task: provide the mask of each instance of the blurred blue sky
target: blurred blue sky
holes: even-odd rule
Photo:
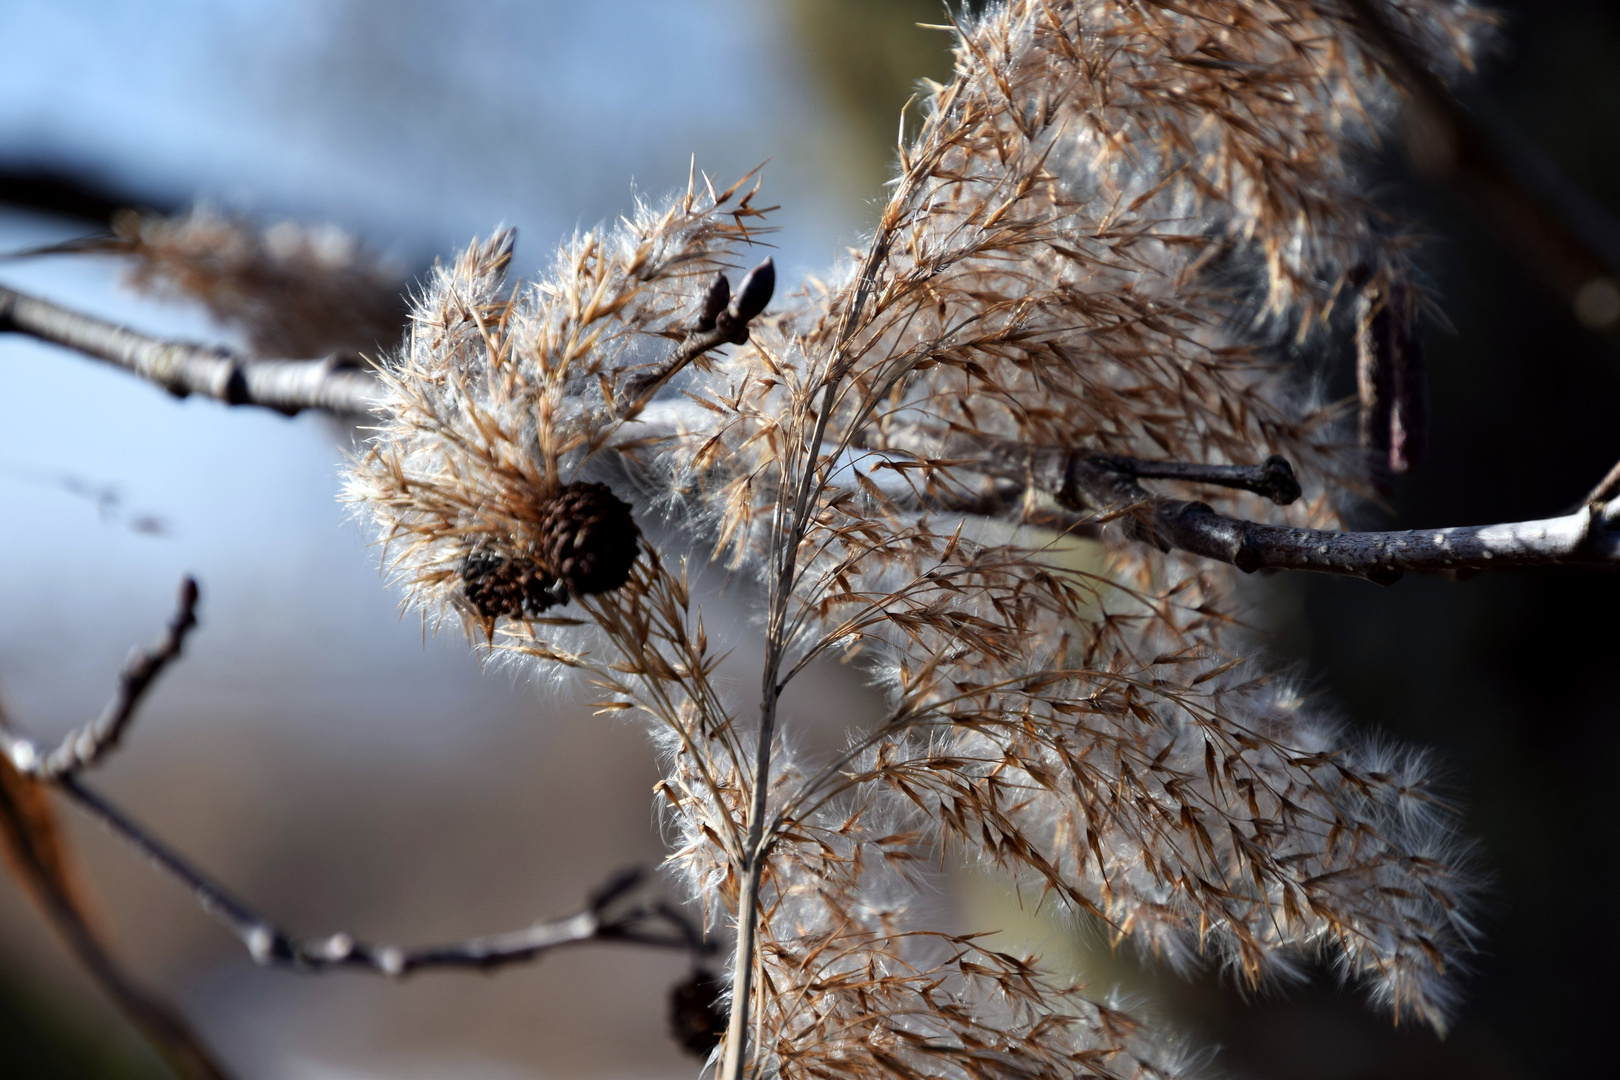
[[[412,940],[491,931],[570,909],[594,880],[628,862],[656,863],[660,847],[650,821],[651,758],[638,732],[479,668],[457,632],[431,641],[379,581],[375,556],[336,500],[346,430],[329,421],[177,400],[121,372],[9,334],[0,353],[0,696],[15,719],[46,738],[98,712],[128,649],[157,633],[184,572],[202,580],[202,628],[154,692],[132,737],[96,779],[188,852],[303,930],[350,928]],[[205,199],[262,218],[336,222],[410,266],[455,250],[502,221],[520,227],[517,272],[532,274],[559,238],[685,183],[690,158],[726,181],[766,160],[766,203],[781,203],[778,261],[788,282],[828,266],[855,235],[865,209],[840,180],[839,126],[804,73],[778,4],[743,0],[427,3],[420,0],[175,0],[167,3],[6,0],[0,4],[0,166],[59,168],[160,203]],[[593,953],[494,981],[413,983],[409,990],[363,980],[310,981],[256,970],[169,885],[85,829],[78,830],[123,946],[144,976],[165,988],[249,1076],[664,1074],[678,1058],[661,1031],[662,994],[686,961],[661,957],[651,980],[629,980],[644,958]],[[56,258],[0,263],[0,281],[154,332],[227,341],[197,310],[142,301],[118,288],[118,266],[104,259]],[[0,972],[70,994],[72,970],[0,888]],[[81,234],[84,224],[0,210],[0,252]],[[161,516],[167,536],[136,533],[50,478],[115,488],[125,510]],[[737,636],[749,616],[736,595],[706,609],[710,633]],[[819,693],[814,713],[842,726],[850,700]]]
[[[723,179],[768,159],[767,194],[780,203],[786,277],[830,263],[860,212],[826,190],[816,148],[829,126],[800,77],[772,5],[712,0],[676,5],[640,0],[594,4],[502,2],[443,4],[394,0],[101,3],[13,0],[0,6],[0,161],[67,168],[152,199],[204,198],[263,217],[333,221],[358,231],[373,245],[412,263],[455,249],[504,220],[520,227],[519,273],[543,264],[558,236],[626,211],[638,189],[657,196],[684,182],[691,157]],[[357,530],[343,528],[335,497],[341,440],[331,424],[178,401],[121,374],[43,345],[0,338],[0,375],[11,402],[0,435],[0,481],[7,510],[0,541],[0,685],[24,714],[67,722],[94,706],[122,652],[157,624],[182,571],[201,576],[212,628],[198,650],[237,645],[255,658],[231,676],[286,685],[276,658],[299,670],[310,658],[287,657],[287,626],[297,624],[300,639],[353,641],[340,662],[329,649],[315,650],[314,662],[341,669],[321,695],[369,680],[352,666],[380,634],[421,648],[418,628],[397,625],[392,598],[379,587]],[[210,340],[222,336],[194,310],[146,303],[117,289],[117,267],[101,260],[55,259],[0,264],[0,280],[151,330]],[[57,472],[117,488],[129,508],[157,513],[172,525],[170,537],[153,539],[99,520],[92,503],[20,477]],[[71,236],[84,226],[13,214],[0,217],[0,250]]]
[[[817,166],[822,116],[773,4],[731,0],[562,2],[379,0],[173,0],[167,3],[10,0],[0,8],[0,152],[9,160],[37,156],[104,174],[133,189],[171,196],[201,192],[241,208],[330,219],[416,251],[442,251],[501,220],[520,226],[535,244],[624,209],[633,182],[655,195],[684,180],[690,154],[717,176],[729,178],[770,157],[770,188],[790,225],[842,214],[841,195],[822,197],[830,171]],[[818,265],[835,249],[823,240],[815,244]]]

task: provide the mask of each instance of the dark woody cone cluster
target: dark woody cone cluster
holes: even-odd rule
[[[488,551],[477,551],[467,557],[461,571],[463,593],[470,604],[479,614],[488,618],[507,617],[537,617],[550,607],[566,602],[567,596],[556,578],[532,561],[508,559]]]
[[[638,551],[638,532],[629,507],[604,484],[575,482],[568,485],[544,504],[533,558],[510,559],[490,551],[476,551],[465,559],[461,573],[465,598],[484,617],[537,617],[549,608],[566,603],[570,592],[586,595],[610,591],[626,583]]]
[[[628,579],[638,551],[638,533],[629,505],[615,495],[604,483],[575,483],[566,486],[545,505],[540,528],[539,557],[554,575],[566,583],[571,591],[583,594],[603,593],[621,587]]]

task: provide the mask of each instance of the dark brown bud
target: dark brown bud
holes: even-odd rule
[[[1260,479],[1256,491],[1279,505],[1288,505],[1299,499],[1302,494],[1302,488],[1289,462],[1280,455],[1270,455],[1262,465]]]
[[[696,328],[700,332],[706,332],[714,329],[718,318],[726,308],[731,296],[729,281],[723,272],[718,273],[705,295]]]
[[[617,589],[627,581],[638,552],[638,532],[629,507],[604,484],[578,482],[569,484],[545,504],[539,530],[538,560],[573,591],[586,595]]]
[[[747,274],[731,302],[729,312],[736,322],[744,326],[762,312],[770,301],[774,292],[775,276],[773,259],[769,257]]]

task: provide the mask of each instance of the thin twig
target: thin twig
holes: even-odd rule
[[[1114,472],[1142,479],[1170,479],[1250,491],[1281,505],[1289,505],[1300,497],[1302,490],[1291,465],[1281,455],[1272,455],[1259,465],[1214,465],[1174,462],[1153,461],[1118,455],[1096,454],[1092,458]]]
[[[1581,505],[1588,506],[1597,503],[1607,503],[1620,495],[1620,462],[1617,462],[1604,477],[1588,494],[1582,501]]]
[[[665,362],[658,369],[628,379],[624,391],[624,396],[631,399],[618,416],[622,421],[629,421],[638,417],[656,394],[676,375],[700,356],[724,344],[735,342],[736,329],[729,326],[723,328],[717,327],[705,332],[695,331],[687,336]]]
[[[366,944],[343,932],[313,939],[295,939],[204,874],[122,810],[82,784],[77,774],[112,748],[131,721],[152,681],[179,655],[187,633],[196,626],[197,583],[189,577],[182,583],[177,611],[160,643],[150,650],[136,650],[122,673],[119,691],[100,718],[68,736],[56,749],[42,754],[29,740],[12,734],[0,716],[0,734],[8,759],[28,778],[54,781],[60,790],[147,857],[153,865],[185,886],[207,913],[237,936],[259,964],[286,964],[304,970],[349,967],[397,977],[424,968],[488,968],[529,960],[555,947],[592,941],[616,941],[666,948],[709,951],[699,931],[669,905],[640,905],[610,915],[609,906],[642,881],[640,871],[623,872],[597,892],[586,909],[563,919],[540,922],[526,929],[449,944],[408,949]]]
[[[640,870],[618,874],[593,896],[588,907],[568,917],[540,922],[524,929],[446,944],[408,948],[366,943],[342,932],[315,938],[295,938],[204,874],[111,802],[84,786],[77,776],[68,773],[57,780],[59,788],[81,807],[147,857],[155,867],[186,887],[206,913],[240,940],[256,963],[313,972],[345,968],[398,978],[423,969],[488,969],[531,960],[557,947],[595,942],[617,942],[706,953],[712,949],[693,925],[668,904],[642,904],[611,914],[611,904],[643,881]]]
[[[69,733],[53,750],[41,751],[33,742],[14,733],[0,720],[0,749],[20,773],[36,779],[57,779],[92,765],[117,744],[148,689],[169,663],[179,657],[187,634],[196,626],[197,582],[188,575],[181,584],[176,611],[160,640],[152,648],[133,650],[120,674],[118,690],[97,719]]]
[[[374,410],[381,396],[381,385],[353,357],[337,356],[319,360],[256,359],[220,347],[156,338],[0,285],[0,331],[25,334],[118,366],[161,386],[177,396],[200,395],[234,405],[256,405],[289,414],[312,408],[342,415],[363,415]]]

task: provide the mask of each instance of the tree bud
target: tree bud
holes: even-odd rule
[[[731,302],[729,312],[738,324],[745,325],[762,312],[769,302],[774,292],[775,278],[774,261],[769,257],[747,274]]]
[[[714,329],[718,318],[725,309],[731,297],[729,281],[722,271],[716,275],[704,298],[699,318],[695,328],[700,332],[706,332]]]

